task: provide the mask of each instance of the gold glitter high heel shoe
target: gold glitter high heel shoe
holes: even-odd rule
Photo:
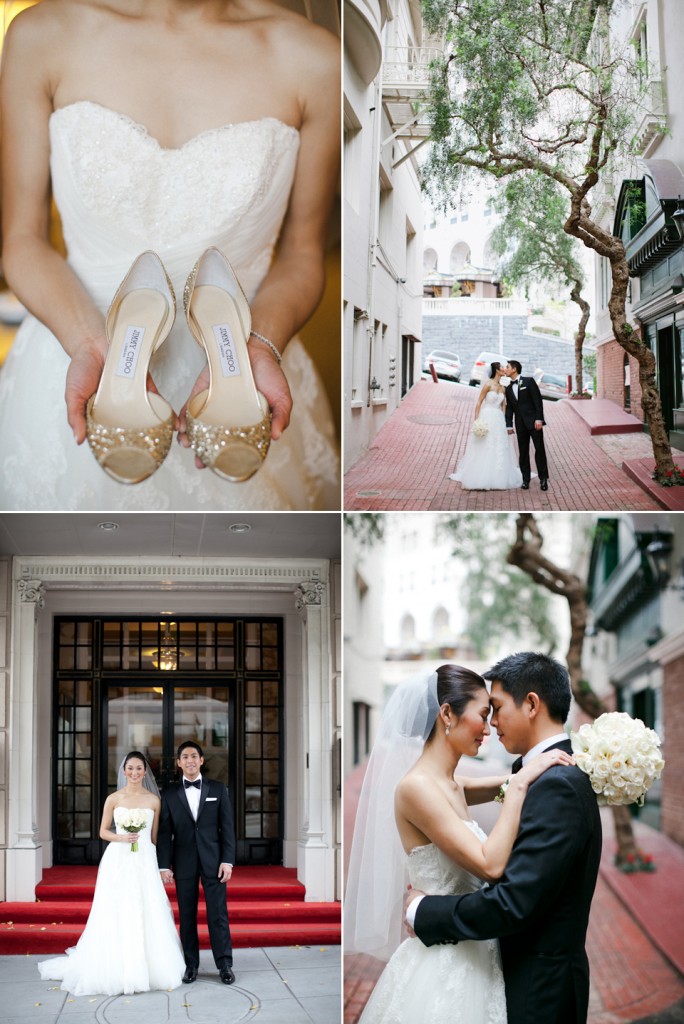
[[[139,483],[154,473],[167,455],[172,441],[175,417],[173,409],[161,396],[147,390],[147,376],[151,357],[168,336],[175,318],[175,297],[161,260],[154,252],[146,251],[135,260],[113,299],[106,318],[106,330],[109,347],[98,390],[88,403],[86,415],[88,442],[99,464],[113,479],[126,484]]]
[[[256,473],[265,458],[270,444],[271,416],[267,400],[256,388],[247,351],[251,322],[249,304],[227,259],[218,249],[212,247],[206,250],[190,274],[184,292],[184,304],[189,327],[195,339],[206,352],[210,378],[209,388],[190,400],[187,412],[187,434],[192,447],[203,463],[224,479],[233,482],[244,482]]]

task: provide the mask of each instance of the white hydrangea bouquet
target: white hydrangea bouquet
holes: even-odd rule
[[[505,388],[507,388],[512,382],[511,378],[505,375],[499,379],[499,384]]]
[[[481,438],[486,436],[488,432],[488,425],[482,419],[478,418],[472,423],[472,433],[477,437]]]
[[[593,723],[582,725],[578,731],[570,733],[575,762],[589,777],[600,805],[624,805],[635,803],[642,807],[645,794],[655,781],[660,778],[664,765],[661,754],[659,737],[639,719],[634,719],[624,712],[609,712],[601,715]]]
[[[121,827],[125,832],[138,834],[147,826],[147,817],[144,809],[139,808],[135,809],[127,809],[125,815],[120,815],[117,819],[117,825]],[[138,843],[136,839],[131,845],[131,852],[138,852]]]

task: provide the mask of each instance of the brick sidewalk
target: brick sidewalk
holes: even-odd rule
[[[684,962],[684,926],[681,921],[682,891],[684,887],[684,851],[662,834],[637,822],[635,832],[639,847],[653,855],[657,870],[652,874],[621,875],[612,865],[614,846],[610,813],[602,810],[604,826],[604,852],[597,886],[592,905],[587,942],[591,973],[591,985],[588,1024],[677,1024],[684,1021],[684,978],[674,965]],[[356,1024],[384,964],[367,955],[344,956],[344,1024]],[[347,855],[353,829],[353,820],[364,771],[361,765],[345,779],[345,806],[344,811],[345,851]]]
[[[621,468],[623,460],[648,458],[651,442],[644,434],[592,435],[573,410],[571,401],[545,402],[545,440],[550,472],[548,492],[542,492],[535,477],[529,490],[467,491],[450,479],[464,453],[478,391],[467,386],[420,379],[380,431],[368,452],[345,474],[345,510],[412,510],[459,511],[609,510],[636,511],[658,510],[660,506]]]

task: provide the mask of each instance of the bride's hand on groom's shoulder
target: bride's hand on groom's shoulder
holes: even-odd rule
[[[575,765],[575,758],[561,749],[555,748],[541,753],[533,758],[514,776],[515,780],[529,785],[551,767],[560,765],[569,766]]]

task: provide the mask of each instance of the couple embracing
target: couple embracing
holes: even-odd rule
[[[449,478],[460,482],[465,490],[511,489],[517,487],[528,490],[531,478],[530,457],[530,441],[534,446],[536,466],[541,490],[548,491],[548,468],[543,435],[544,420],[542,397],[534,377],[523,377],[520,361],[512,360],[507,364],[492,362],[483,381],[475,410],[475,416],[464,456],[455,473]],[[519,446],[519,468],[507,437],[513,433],[514,422]]]
[[[567,670],[546,655],[527,652],[505,658],[483,676],[456,665],[444,665],[429,677],[399,685],[387,704],[364,780],[352,846],[345,913],[346,952],[365,952],[389,961],[361,1017],[362,1024],[386,1022],[446,1024],[581,1024],[588,1018],[589,968],[584,943],[601,851],[601,826],[596,798],[587,775],[575,765],[564,728],[571,697]],[[520,755],[509,777],[461,777],[455,774],[461,755],[475,756],[489,730],[488,715],[507,751]],[[471,817],[469,807],[498,797],[503,808],[488,837]],[[405,911],[410,937],[400,944]],[[404,908],[402,901],[407,878],[410,885]]]

